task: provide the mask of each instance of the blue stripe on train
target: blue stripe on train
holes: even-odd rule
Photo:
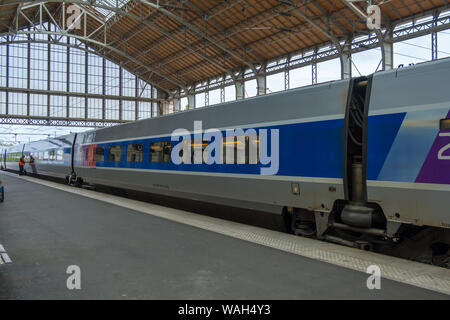
[[[376,180],[385,162],[403,121],[407,113],[398,113],[396,114],[391,114],[374,116],[370,116],[368,121],[367,152],[367,170],[366,174],[367,180]]]
[[[263,129],[279,129],[280,147],[280,165],[277,175],[284,176],[296,176],[326,178],[343,178],[343,155],[344,119],[322,121],[256,128],[256,130]],[[103,144],[97,145],[105,147],[105,158],[108,159],[108,146],[117,145],[122,145],[122,162],[112,162],[108,161],[96,162],[97,167],[146,169],[200,172],[232,173],[245,174],[260,174],[261,165],[227,164],[217,164],[209,165],[203,164],[175,165],[171,163],[149,163],[149,146],[150,142],[168,141],[171,137],[162,137],[162,138],[134,140]],[[370,117],[369,124],[369,145],[368,154],[371,166],[368,170],[368,177],[377,176],[393,142],[405,113]],[[126,162],[126,147],[129,143],[144,144],[143,162],[139,163]],[[379,142],[375,137],[380,137]]]

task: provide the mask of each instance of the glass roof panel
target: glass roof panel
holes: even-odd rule
[[[131,0],[98,0],[94,2],[96,4],[120,9],[121,8]],[[116,13],[113,11],[108,9],[95,6],[94,8],[105,17],[105,20],[109,20]]]

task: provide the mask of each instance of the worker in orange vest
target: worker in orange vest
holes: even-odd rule
[[[23,154],[19,160],[19,175],[24,175],[24,174],[25,158]]]

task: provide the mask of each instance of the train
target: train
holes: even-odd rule
[[[27,165],[27,171],[41,177],[64,179],[72,185],[108,186],[125,190],[131,190],[183,200],[193,200],[214,205],[246,209],[279,217],[288,231],[301,236],[316,238],[368,250],[385,247],[392,251],[402,248],[420,260],[426,256],[437,264],[449,266],[450,216],[450,59],[442,59],[406,67],[259,96],[137,121],[110,127],[3,148],[0,157],[3,170],[18,170],[18,160],[22,155],[35,157],[33,168]],[[219,161],[208,162],[215,154],[220,155]],[[207,150],[214,142],[215,148],[205,157]]]

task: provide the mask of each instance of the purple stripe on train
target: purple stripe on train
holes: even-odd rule
[[[441,130],[437,136],[427,157],[421,169],[417,178],[416,177],[416,182],[425,183],[450,184],[450,130]],[[450,120],[450,110],[446,118]]]

